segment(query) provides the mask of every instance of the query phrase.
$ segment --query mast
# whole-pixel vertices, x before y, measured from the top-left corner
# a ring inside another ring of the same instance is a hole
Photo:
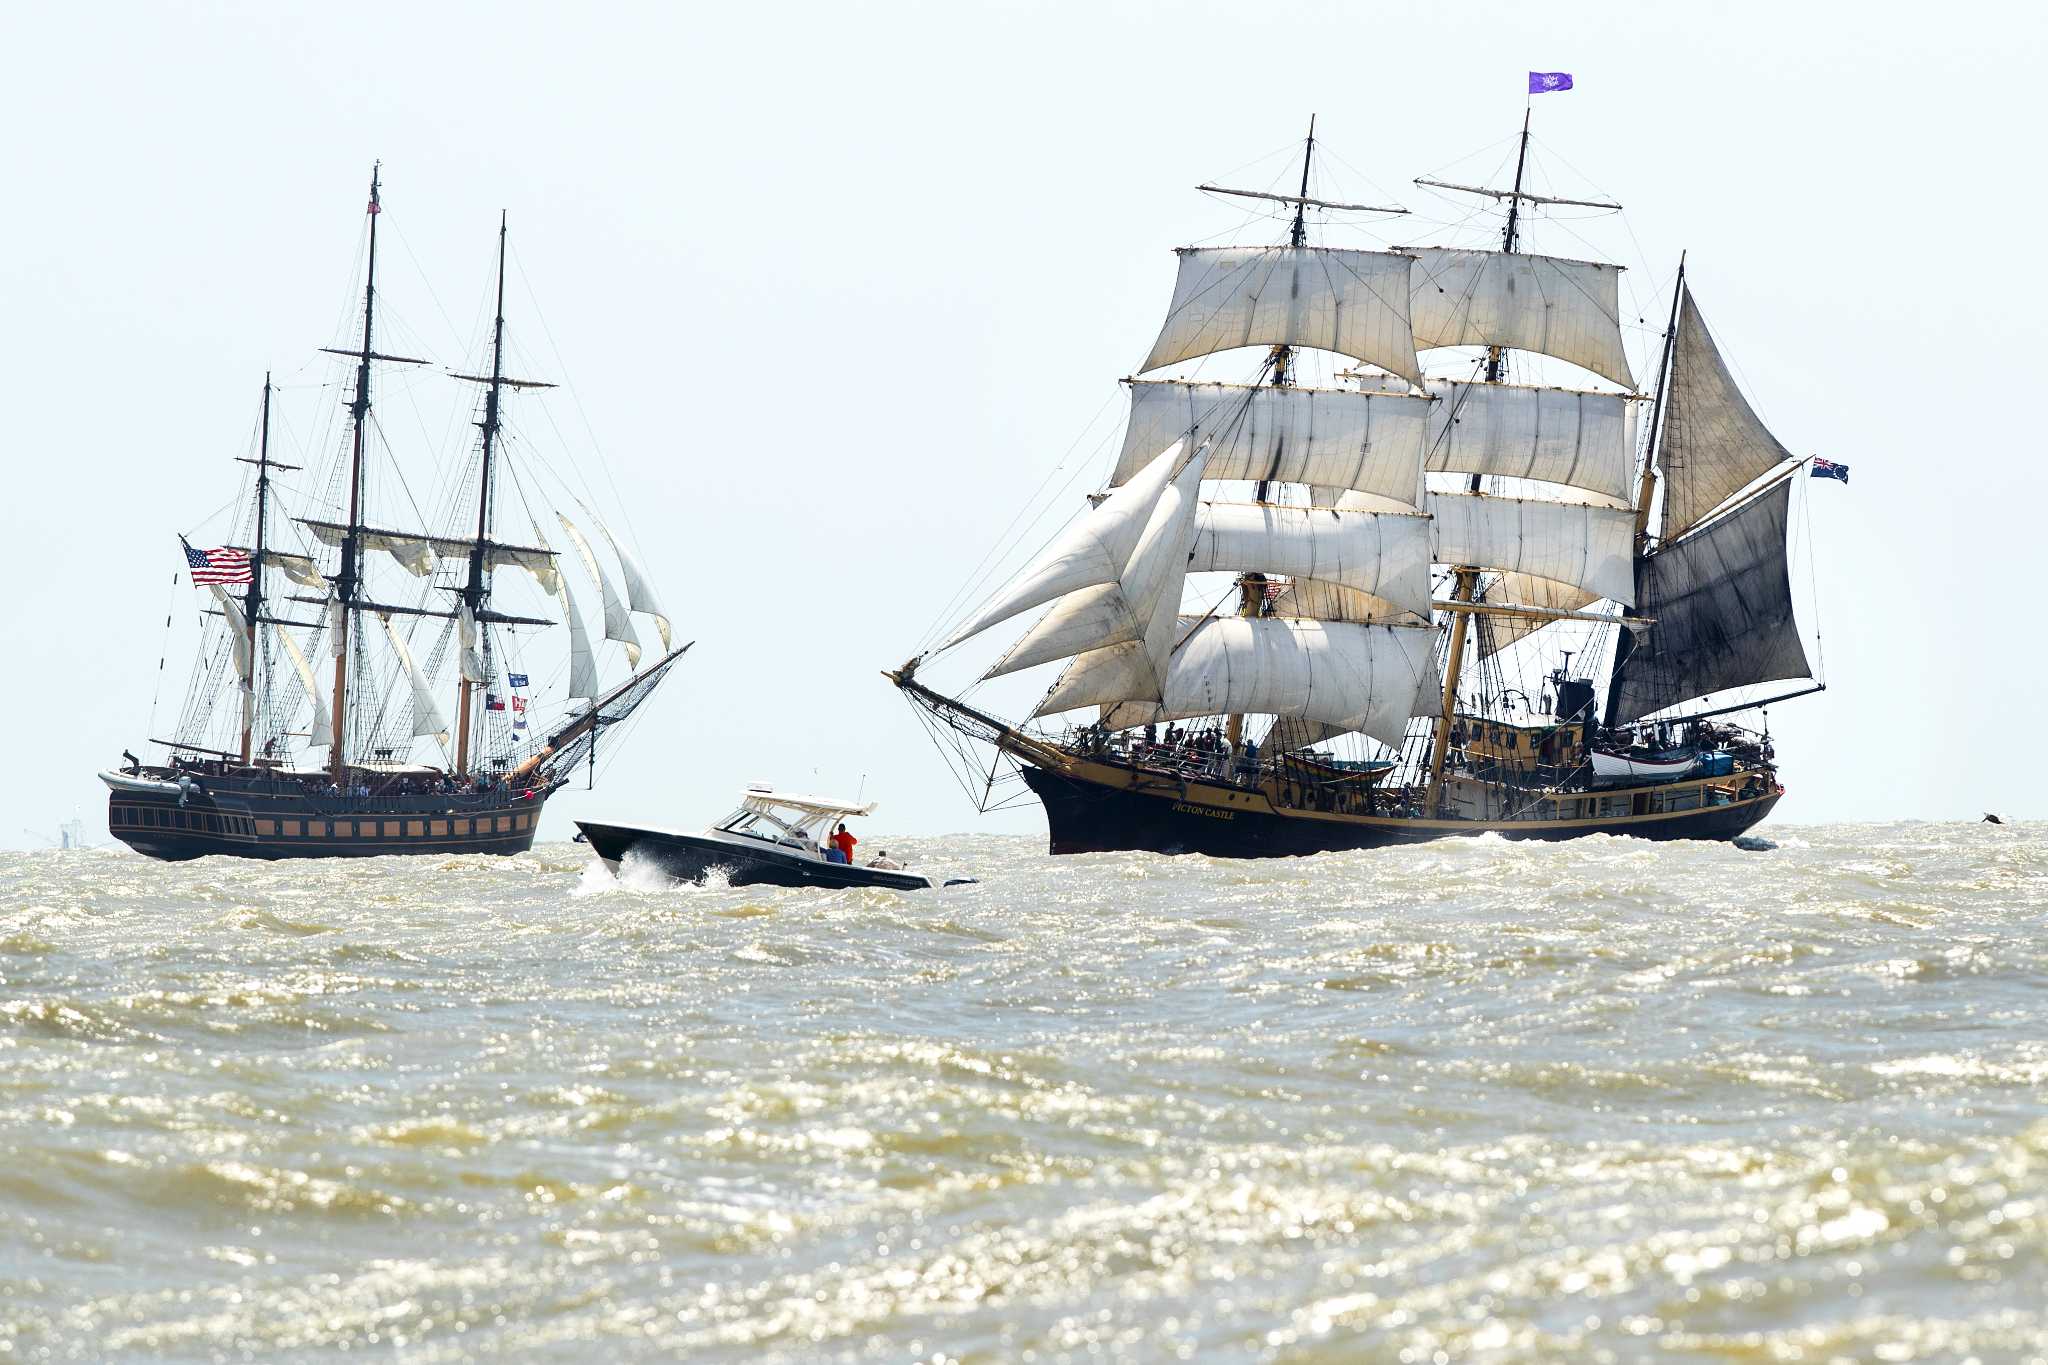
[[[1675,349],[1676,321],[1684,292],[1685,256],[1682,252],[1678,268],[1653,401],[1652,418],[1636,499],[1635,548],[1638,561],[1644,556],[1648,539],[1647,529],[1652,512],[1655,487],[1655,459]],[[1610,670],[1609,683],[1603,717],[1603,727],[1612,729],[1616,723],[1620,698],[1618,683],[1621,671],[1634,647],[1634,634],[1625,628],[1619,634]],[[1636,608],[1624,608],[1624,619],[1635,615],[1646,603],[1639,603]]]
[[[462,597],[473,623],[478,620],[490,595],[486,557],[496,440],[500,426],[500,400],[503,383],[504,290],[507,232],[506,213],[501,210],[491,373],[485,399],[477,528],[469,557],[469,573]],[[457,776],[468,776],[474,682],[467,676],[466,659],[460,684],[457,729]]]
[[[244,713],[241,740],[241,762],[246,766],[251,762],[257,669],[257,634],[263,595],[262,591],[265,556],[270,463],[268,453],[272,376],[266,371],[262,400],[253,552],[250,583],[245,596],[244,613],[248,644],[250,704]]]
[[[337,784],[346,776],[348,655],[351,615],[359,591],[361,508],[367,418],[371,408],[370,371],[373,348],[377,230],[380,211],[381,162],[375,163],[367,210],[369,220],[363,334],[357,364],[355,394],[350,407],[352,427],[348,509],[336,581],[335,670],[332,710],[332,743],[330,770]]]
[[[1468,611],[1456,611],[1445,669],[1445,688],[1430,753],[1430,772],[1425,803],[1426,817],[1436,817],[1450,733],[1454,724],[1458,686],[1472,613]],[[1503,254],[1515,254],[1519,236],[1519,214],[1530,135],[1531,106],[1525,105],[1525,118],[1519,144],[1514,184],[1508,199],[1508,217],[1503,236]],[[1479,573],[1475,567],[1458,567],[1451,601],[1458,604],[1472,603],[1476,595]],[[1503,379],[1504,347],[1489,346],[1483,381],[1498,385]],[[1482,476],[1472,474],[1468,490],[1476,494],[1481,490]]]

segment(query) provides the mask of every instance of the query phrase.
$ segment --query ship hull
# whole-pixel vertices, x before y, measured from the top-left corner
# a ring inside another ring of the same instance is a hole
[[[189,792],[182,803],[176,793],[118,788],[109,793],[109,833],[140,854],[168,861],[183,861],[212,855],[266,860],[449,854],[516,854],[531,848],[546,795],[537,793],[531,798],[418,795],[356,799],[255,792]]]
[[[1599,834],[1658,839],[1733,840],[1766,818],[1781,795],[1773,790],[1755,798],[1677,812],[1619,816],[1609,819],[1526,821],[1425,820],[1416,818],[1350,816],[1278,809],[1248,793],[1191,784],[1181,789],[1120,787],[1063,774],[1026,763],[1022,775],[1046,808],[1052,854],[1134,851],[1240,858],[1300,856],[1323,852],[1378,848],[1490,833],[1513,839],[1561,840]]]
[[[766,885],[801,888],[883,887],[900,890],[932,889],[930,877],[909,872],[829,862],[795,852],[711,833],[690,834],[578,821],[578,827],[595,854],[616,877],[629,855],[645,861],[676,882],[700,883],[715,876],[731,886]]]

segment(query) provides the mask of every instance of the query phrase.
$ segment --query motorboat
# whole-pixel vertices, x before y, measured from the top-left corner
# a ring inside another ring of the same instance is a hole
[[[736,811],[703,832],[693,833],[659,828],[577,821],[580,837],[616,877],[629,857],[680,881],[698,883],[717,877],[734,886],[766,884],[793,887],[876,887],[911,890],[968,884],[974,879],[938,879],[883,862],[885,854],[865,863],[840,861],[828,842],[832,826],[847,818],[866,818],[877,808],[873,801],[863,804],[786,792],[758,785],[746,790]]]

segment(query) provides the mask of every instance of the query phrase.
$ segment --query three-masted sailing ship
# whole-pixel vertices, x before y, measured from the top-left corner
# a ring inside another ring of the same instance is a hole
[[[601,736],[633,715],[681,656],[650,580],[630,551],[565,483],[547,487],[538,461],[510,459],[504,401],[512,392],[553,386],[507,374],[504,304],[506,225],[501,215],[488,369],[449,375],[478,389],[477,438],[444,470],[442,530],[401,529],[417,515],[403,468],[386,459],[372,398],[379,367],[428,363],[378,351],[377,248],[382,176],[373,171],[366,216],[360,337],[352,346],[325,349],[345,365],[342,435],[325,488],[302,494],[329,516],[289,515],[278,476],[302,468],[271,458],[271,377],[265,375],[259,431],[238,542],[212,549],[185,545],[187,572],[213,599],[176,734],[149,742],[165,750],[163,761],[108,770],[110,833],[144,854],[172,860],[219,854],[271,859],[429,853],[515,853],[530,847],[547,798],[593,761]],[[559,509],[553,516],[603,605],[603,640],[621,646],[628,676],[609,683],[539,516],[564,501],[613,553],[608,573],[590,534]],[[552,616],[505,611],[499,572],[516,569]],[[530,685],[549,655],[528,649],[525,633],[559,629],[568,643],[555,675]],[[651,616],[663,648],[645,668],[633,615]],[[504,534],[514,504],[528,521],[528,534]],[[544,703],[560,714],[542,725]]]
[[[983,810],[1017,798],[1016,777],[1044,804],[1054,853],[1134,849],[1250,857],[1369,847],[1479,833],[1551,840],[1604,832],[1655,838],[1731,839],[1767,817],[1783,795],[1769,732],[1734,723],[1738,714],[1824,685],[1760,698],[1758,684],[1813,678],[1794,609],[1786,545],[1795,460],[1755,415],[1709,332],[1679,266],[1653,388],[1639,393],[1624,343],[1617,265],[1527,252],[1522,235],[1534,207],[1620,208],[1604,200],[1560,198],[1525,190],[1530,130],[1525,116],[1512,187],[1416,181],[1505,213],[1495,244],[1362,250],[1309,244],[1308,211],[1406,213],[1311,197],[1312,125],[1297,193],[1201,188],[1281,204],[1293,219],[1285,242],[1268,246],[1182,248],[1169,314],[1130,391],[1129,422],[1108,484],[1026,567],[928,650],[887,673],[953,750]],[[1062,662],[1030,719],[1016,724],[919,676],[935,656],[1036,608],[1043,612],[979,681]],[[1259,348],[1244,383],[1199,382],[1156,372],[1241,348]],[[1336,374],[1326,386],[1300,383],[1301,359],[1320,354]],[[1568,365],[1569,387],[1526,381]],[[984,780],[976,745],[996,752]]]

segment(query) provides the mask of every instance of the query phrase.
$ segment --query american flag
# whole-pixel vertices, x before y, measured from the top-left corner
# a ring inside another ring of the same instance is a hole
[[[1263,592],[1264,600],[1270,603],[1278,600],[1287,586],[1284,582],[1269,582],[1265,584]]]
[[[233,548],[197,549],[188,544],[184,547],[193,586],[198,587],[219,584],[249,584],[252,580],[252,568],[248,552]]]

